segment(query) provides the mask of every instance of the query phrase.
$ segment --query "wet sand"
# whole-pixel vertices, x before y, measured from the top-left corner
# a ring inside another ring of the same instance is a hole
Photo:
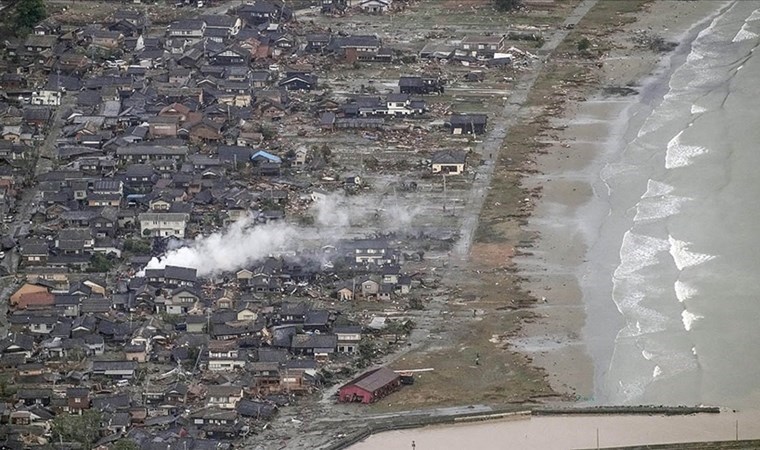
[[[604,96],[599,93],[582,102],[571,103],[563,116],[555,119],[553,125],[558,128],[544,153],[536,158],[538,174],[525,179],[524,186],[529,189],[542,187],[542,196],[530,219],[528,227],[540,235],[530,256],[515,258],[520,270],[529,280],[525,286],[539,301],[535,309],[540,318],[524,325],[520,336],[513,343],[513,347],[528,354],[536,364],[547,371],[552,389],[574,397],[582,402],[594,402],[594,367],[590,354],[611,352],[612,340],[623,323],[612,302],[608,311],[588,311],[581,287],[589,289],[587,252],[589,244],[595,241],[600,231],[594,227],[608,211],[591,201],[606,155],[616,150],[616,144],[626,131],[627,113],[638,101],[636,96]],[[614,46],[603,60],[603,66],[599,74],[599,87],[614,87],[639,86],[645,78],[664,68],[670,56],[634,46],[634,39],[642,29],[672,41],[681,40],[690,28],[716,10],[722,2],[707,1],[685,2],[657,1],[637,16],[637,21],[618,30],[610,38]],[[595,326],[602,322],[609,333],[589,335],[583,331],[587,320],[595,320]]]
[[[494,422],[387,432],[372,437],[351,447],[352,450],[384,450],[411,449],[414,440],[416,450],[477,449],[500,449],[511,448],[543,450],[597,448],[597,431],[599,447],[623,446],[643,444],[663,444],[681,442],[728,441],[737,439],[737,425],[739,439],[760,439],[760,413],[723,413],[684,416],[583,416],[535,417]]]

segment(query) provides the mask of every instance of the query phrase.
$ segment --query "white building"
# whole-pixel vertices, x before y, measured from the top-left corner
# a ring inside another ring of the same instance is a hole
[[[50,106],[60,106],[61,102],[61,92],[49,90],[42,90],[33,92],[31,102],[32,105]]]
[[[184,238],[185,234],[186,225],[189,218],[188,214],[184,213],[152,212],[140,213],[138,219],[141,229],[142,236],[152,236],[163,237],[174,236],[180,238]]]

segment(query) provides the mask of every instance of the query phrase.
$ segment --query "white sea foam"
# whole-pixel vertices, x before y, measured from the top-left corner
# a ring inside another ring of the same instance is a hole
[[[658,181],[649,179],[647,183],[647,188],[646,193],[642,195],[642,199],[661,196],[669,194],[674,191],[674,187],[663,182]]]
[[[699,253],[688,250],[690,243],[676,239],[669,235],[668,240],[670,245],[669,252],[672,256],[678,270],[682,270],[686,268],[702,264],[715,258],[715,256],[707,254]]]
[[[647,360],[651,360],[654,356],[654,355],[646,350],[642,350],[642,356]]]
[[[698,292],[694,287],[678,279],[674,284],[674,288],[676,296],[679,302],[683,302],[689,299],[694,297]]]
[[[748,29],[749,24],[745,23],[732,40],[733,43],[735,43],[754,39],[758,37],[758,34],[753,32]]]
[[[683,324],[686,331],[690,331],[694,325],[697,321],[703,318],[703,317],[690,312],[686,310],[684,310],[681,315]]]
[[[681,131],[673,138],[668,142],[666,156],[666,161],[665,165],[667,169],[683,167],[690,165],[693,158],[708,152],[706,148],[698,146],[686,145],[681,142],[681,137],[684,131]]]
[[[750,16],[744,21],[746,22],[750,22],[760,20],[760,9],[756,10],[754,10]]]
[[[653,377],[654,379],[658,378],[662,373],[662,370],[659,365],[657,365],[654,367],[652,379]]]
[[[693,48],[691,52],[687,55],[687,62],[690,63],[698,61],[704,59],[704,55],[701,51],[700,53],[696,48]]]
[[[622,395],[622,404],[636,402],[645,392],[646,388],[652,380],[640,377],[637,377],[633,380],[631,380],[624,384],[623,381],[619,381],[618,393]]]
[[[666,240],[644,235],[636,234],[629,230],[624,235],[620,251],[620,263],[613,274],[617,278],[624,278],[646,267],[658,264],[657,257],[661,252],[668,251],[670,247]]]
[[[639,202],[636,206],[636,214],[634,218],[634,222],[639,222],[657,220],[677,214],[681,210],[681,206],[689,200],[688,198],[668,195],[655,199],[645,199]]]
[[[620,282],[615,282],[616,286],[613,294],[616,305],[621,314],[627,319],[628,324],[621,335],[627,338],[634,337],[661,332],[667,330],[671,319],[654,309],[643,306],[639,303],[645,298],[644,292],[635,291],[626,293],[623,296],[620,291],[625,289]]]
[[[691,106],[691,114],[700,114],[708,111],[708,109],[704,107],[695,104]]]

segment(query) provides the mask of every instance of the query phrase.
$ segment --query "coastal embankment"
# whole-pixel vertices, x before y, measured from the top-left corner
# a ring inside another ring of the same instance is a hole
[[[753,448],[753,442],[760,438],[760,414],[756,413],[725,411],[718,413],[716,408],[610,407],[600,409],[592,408],[547,410],[513,414],[501,419],[477,422],[477,415],[472,416],[469,423],[458,423],[451,418],[439,420],[440,425],[430,426],[412,421],[397,425],[383,423],[371,426],[354,436],[347,436],[344,442],[336,444],[332,449],[350,448],[356,450],[408,449],[414,441],[416,449],[455,449],[464,448],[495,449],[512,448],[549,450],[553,449],[622,447],[647,448],[652,445],[670,445],[662,448],[690,448],[685,444],[703,442],[745,441],[747,446],[738,448]],[[697,446],[692,448],[714,448]]]
[[[471,424],[481,422],[489,422],[497,426],[500,422],[511,421],[523,421],[542,416],[632,416],[640,415],[651,416],[667,416],[705,414],[719,414],[721,409],[713,407],[664,407],[643,406],[639,407],[604,407],[574,408],[570,407],[556,408],[545,407],[523,410],[518,407],[506,408],[490,408],[486,411],[452,414],[417,414],[413,416],[402,415],[376,420],[368,421],[366,427],[342,438],[324,449],[326,450],[340,450],[348,448],[376,434],[440,425],[456,425]]]

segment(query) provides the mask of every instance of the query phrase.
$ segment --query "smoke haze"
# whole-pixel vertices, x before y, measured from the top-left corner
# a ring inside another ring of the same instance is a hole
[[[310,211],[315,223],[314,227],[302,227],[282,222],[272,222],[265,224],[257,224],[252,216],[239,220],[223,230],[204,236],[200,236],[178,248],[171,249],[161,258],[153,258],[145,269],[159,269],[169,265],[196,268],[200,277],[238,270],[273,254],[298,251],[310,242],[320,245],[335,244],[346,237],[351,226],[362,225],[368,221],[375,223],[380,231],[388,232],[401,230],[409,226],[416,213],[416,209],[402,207],[396,199],[361,196],[350,197],[340,194],[332,194],[314,203]]]

